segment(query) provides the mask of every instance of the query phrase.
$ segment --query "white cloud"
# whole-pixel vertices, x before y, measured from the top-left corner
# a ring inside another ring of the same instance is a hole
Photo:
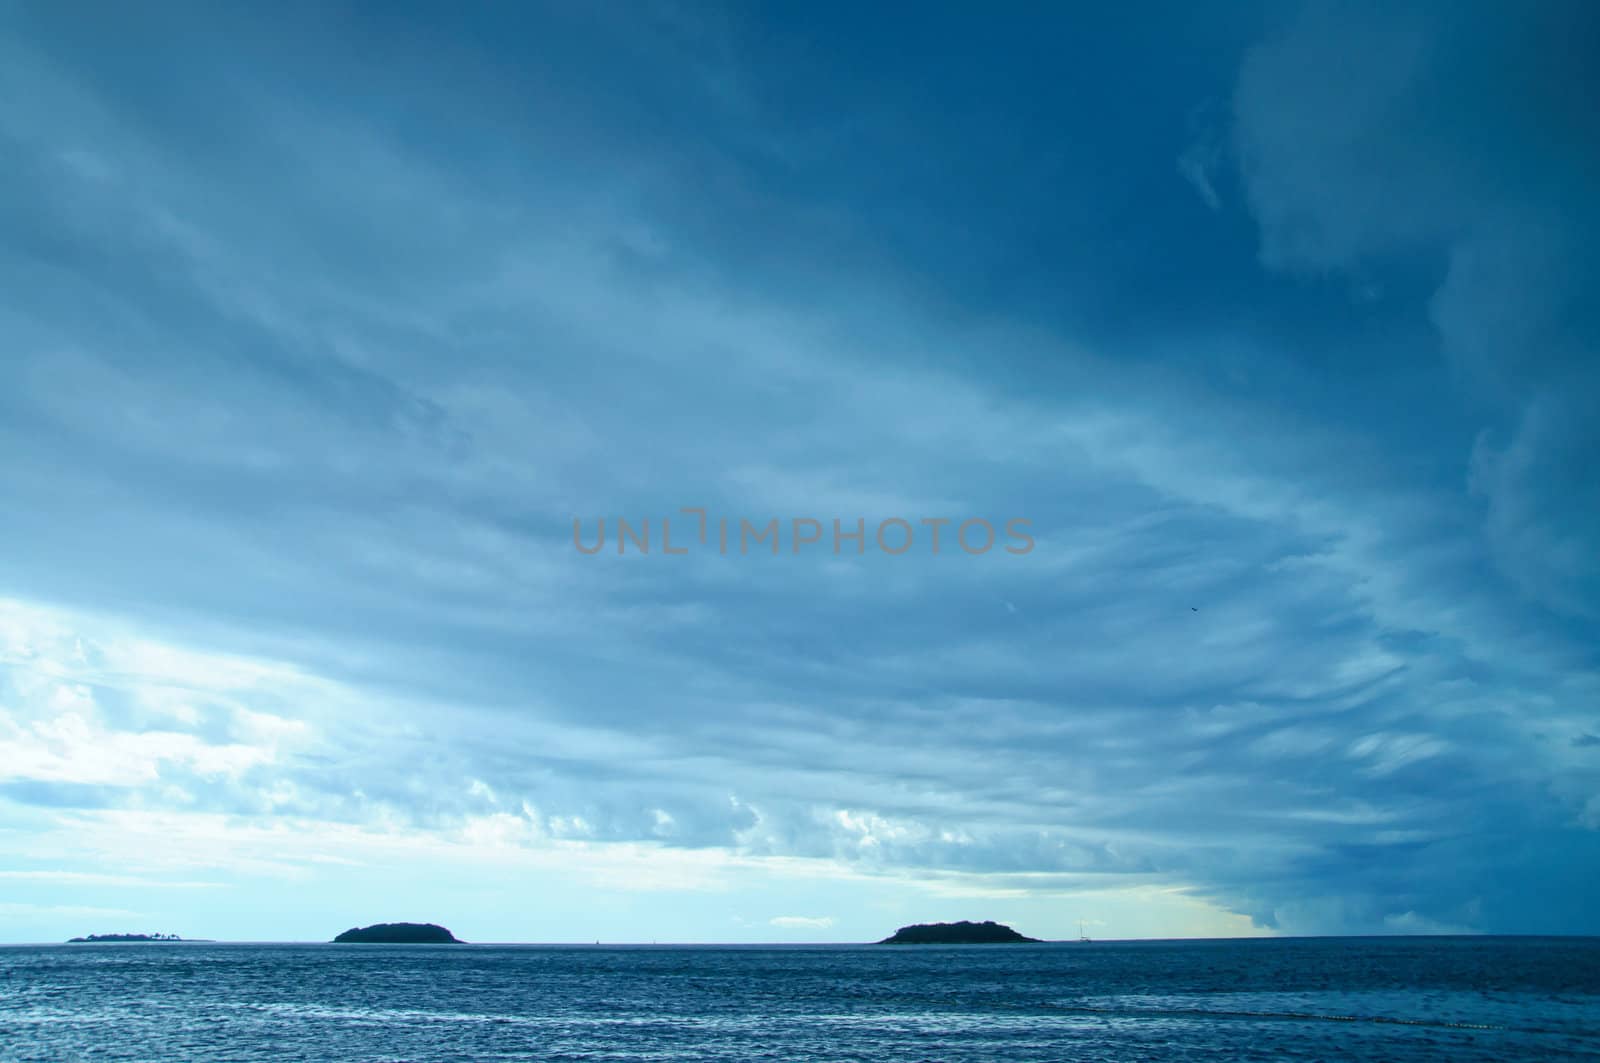
[[[36,882],[69,887],[79,886],[92,887],[108,886],[115,887],[147,887],[163,889],[206,889],[223,888],[225,884],[217,882],[189,881],[106,873],[51,869],[11,870],[0,869],[0,879],[27,882]]]
[[[769,925],[783,929],[828,929],[836,923],[832,916],[817,917],[793,916],[778,916],[769,920]]]

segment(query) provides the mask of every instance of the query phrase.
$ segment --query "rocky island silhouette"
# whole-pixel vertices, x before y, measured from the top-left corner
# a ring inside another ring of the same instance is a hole
[[[951,944],[998,944],[1037,943],[1041,940],[1022,935],[1008,926],[990,920],[979,923],[964,920],[952,923],[917,924],[902,927],[891,936],[877,943],[889,945]]]
[[[381,944],[463,944],[445,927],[429,923],[423,924],[402,922],[375,924],[370,926],[350,929],[338,935],[332,942],[336,943]]]

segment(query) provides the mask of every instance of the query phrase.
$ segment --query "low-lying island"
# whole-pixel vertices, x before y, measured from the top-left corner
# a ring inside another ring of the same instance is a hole
[[[891,936],[878,943],[890,945],[951,944],[1008,944],[1039,943],[1040,940],[1022,935],[1008,926],[990,920],[981,923],[966,921],[950,923],[916,924],[902,927]]]
[[[462,944],[448,929],[435,924],[401,923],[384,923],[358,928],[352,928],[338,935],[332,943],[357,944]]]

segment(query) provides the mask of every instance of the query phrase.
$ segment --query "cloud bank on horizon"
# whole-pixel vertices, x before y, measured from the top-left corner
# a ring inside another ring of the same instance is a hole
[[[1600,932],[1589,886],[1600,865],[1600,401],[1596,69],[1579,46],[1600,28],[1592,5],[1344,5],[989,16],[952,8],[904,18],[707,8],[107,7],[95,17],[22,2],[0,8],[0,499],[0,940],[141,928],[215,937],[307,936],[389,918],[439,920],[469,940],[874,938],[909,920],[1001,917],[1038,936],[1278,932]],[[1027,519],[1034,549],[768,552],[580,553],[572,522],[676,516],[682,506],[750,520]]]

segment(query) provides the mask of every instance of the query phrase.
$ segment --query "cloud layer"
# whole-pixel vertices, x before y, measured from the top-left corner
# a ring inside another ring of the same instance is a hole
[[[1584,884],[1600,861],[1596,379],[1590,119],[1578,105],[1593,70],[1554,43],[1580,39],[1588,8],[1547,4],[1537,18],[1313,5],[1273,24],[1210,27],[1227,67],[1167,66],[1141,96],[1113,90],[1171,42],[1111,21],[1067,87],[1055,61],[1003,33],[969,36],[970,63],[944,62],[937,25],[889,50],[893,27],[866,25],[817,72],[796,51],[800,29],[727,16],[474,14],[425,28],[382,14],[112,13],[96,27],[22,7],[0,51],[0,283],[0,485],[8,545],[0,567],[0,826],[10,838],[0,933],[49,935],[84,913],[45,913],[51,886],[102,910],[197,883],[216,937],[260,934],[261,898],[285,880],[352,907],[377,874],[421,860],[456,863],[491,881],[546,875],[590,921],[625,926],[639,890],[688,936],[878,936],[905,920],[1029,914],[1033,934],[1071,936],[1079,918],[1134,932],[1600,931]],[[1030,519],[1030,554],[586,555],[572,549],[572,520],[673,517],[685,505],[737,519]],[[170,77],[127,62],[139,42],[176,49]],[[581,933],[503,919],[465,937]],[[439,904],[458,881],[418,879],[412,904]]]

